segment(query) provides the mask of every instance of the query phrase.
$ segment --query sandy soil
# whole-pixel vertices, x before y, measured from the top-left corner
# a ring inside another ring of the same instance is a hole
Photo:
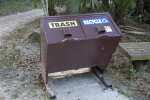
[[[35,19],[39,18],[44,14],[42,10],[43,9],[33,9],[33,10],[21,13],[19,13],[11,15],[0,17],[0,37],[4,35],[8,34],[8,32],[10,32],[14,29],[22,27],[27,23],[34,20]]]

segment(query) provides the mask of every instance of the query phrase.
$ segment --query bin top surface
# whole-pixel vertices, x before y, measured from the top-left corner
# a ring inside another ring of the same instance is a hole
[[[115,23],[112,18],[109,14],[110,13],[91,13],[93,14],[88,14],[70,15],[56,16],[42,17],[41,22],[43,26],[46,39],[48,43],[58,43],[66,41],[75,40],[80,40],[93,39],[103,37],[107,37],[122,36],[122,35],[119,29]]]

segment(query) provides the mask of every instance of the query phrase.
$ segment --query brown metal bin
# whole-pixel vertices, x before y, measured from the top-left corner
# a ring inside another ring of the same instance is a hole
[[[107,13],[95,13],[91,14],[69,15],[60,16],[42,17],[41,20],[41,63],[42,75],[45,82],[46,84],[47,82],[48,73],[50,73],[68,70],[77,69],[87,67],[92,67],[97,66],[102,72],[106,69],[111,57],[115,50],[117,46],[122,35],[120,31],[109,14]]]

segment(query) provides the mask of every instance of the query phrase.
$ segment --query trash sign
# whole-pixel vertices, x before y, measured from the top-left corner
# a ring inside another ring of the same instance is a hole
[[[49,22],[49,27],[52,28],[58,28],[67,27],[71,27],[78,26],[77,22],[75,21],[63,21],[59,22]]]

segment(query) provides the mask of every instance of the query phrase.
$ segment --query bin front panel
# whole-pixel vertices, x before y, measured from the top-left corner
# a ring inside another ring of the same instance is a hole
[[[94,15],[92,16],[87,16],[79,19],[82,27],[84,31],[87,38],[88,39],[98,38],[102,36],[102,37],[105,36],[110,36],[108,37],[116,36],[120,36],[120,35],[115,27],[117,26],[113,25],[112,20],[113,19],[108,18],[110,17],[106,15],[102,15],[96,16],[98,15]]]
[[[110,59],[112,54],[114,51],[119,40],[118,38],[114,37],[110,38],[106,38],[86,40],[79,41],[73,42],[73,41],[65,43],[55,44],[49,45],[48,52],[48,60],[47,62],[48,70],[50,73],[55,72],[63,71],[67,70],[76,69],[87,67],[102,66],[108,67],[107,66],[107,65]],[[113,42],[112,42],[113,40],[117,40]]]
[[[81,40],[85,39],[85,36],[83,31],[77,18],[66,18],[61,17],[57,18],[47,18],[44,23],[45,23],[44,26],[45,30],[45,34],[48,44],[59,43],[69,40]]]

